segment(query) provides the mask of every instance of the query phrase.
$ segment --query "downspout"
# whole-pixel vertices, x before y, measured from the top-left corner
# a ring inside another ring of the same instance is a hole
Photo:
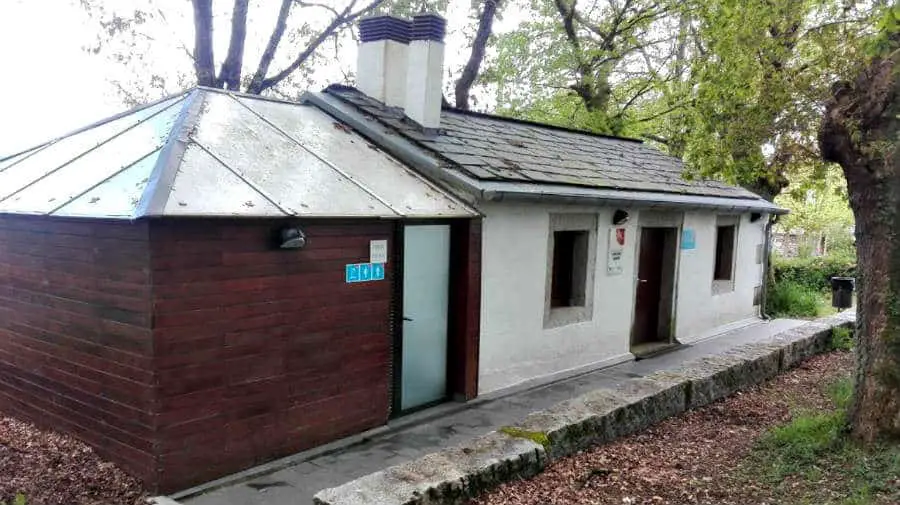
[[[765,229],[763,260],[763,266],[760,303],[760,317],[765,320],[771,320],[771,316],[766,313],[768,285],[769,277],[769,267],[771,254],[770,250],[771,230],[772,226],[777,221],[778,215],[770,215],[766,222]]]

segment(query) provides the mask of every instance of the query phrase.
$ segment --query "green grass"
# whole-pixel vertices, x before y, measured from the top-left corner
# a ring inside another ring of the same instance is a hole
[[[530,431],[515,427],[506,426],[499,429],[500,432],[515,438],[521,438],[531,440],[541,445],[546,449],[549,449],[550,441],[546,433]]]
[[[849,505],[892,503],[900,499],[900,492],[892,482],[900,475],[900,445],[881,445],[863,448],[848,438],[846,428],[846,410],[853,394],[853,385],[848,377],[825,386],[836,410],[828,412],[810,412],[797,414],[790,423],[772,429],[759,440],[752,453],[744,463],[743,473],[748,479],[771,486],[781,494],[779,503]],[[836,502],[831,498],[836,495],[844,497]],[[789,479],[790,485],[784,484]]]
[[[820,291],[805,284],[789,280],[783,280],[774,283],[770,286],[767,294],[766,311],[769,315],[776,317],[811,318],[832,315],[840,311],[831,306],[832,301],[830,291]]]
[[[839,413],[801,415],[788,424],[775,428],[760,441],[758,448],[769,455],[769,463],[763,475],[770,481],[780,481],[790,475],[799,473],[812,466],[824,455],[837,449],[843,440],[842,433],[845,422],[843,412]]]
[[[853,349],[854,344],[853,339],[853,332],[851,329],[842,327],[836,327],[832,329],[832,333],[830,345],[833,350],[849,351]]]
[[[27,505],[27,501],[25,495],[20,493],[17,493],[14,498],[10,505]],[[0,505],[6,505],[6,501],[0,501]]]
[[[816,317],[820,310],[820,297],[819,293],[801,284],[790,281],[783,281],[772,284],[767,295],[767,313],[775,317]]]

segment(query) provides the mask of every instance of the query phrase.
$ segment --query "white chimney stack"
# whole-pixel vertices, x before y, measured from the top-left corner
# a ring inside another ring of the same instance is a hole
[[[406,116],[426,129],[439,128],[443,94],[442,87],[445,30],[446,22],[441,16],[434,14],[415,15],[412,21],[390,16],[379,16],[361,20],[359,28],[362,43],[359,48],[357,78],[359,91],[390,106],[402,107]]]
[[[444,40],[446,20],[435,14],[420,14],[413,17],[411,32],[411,40],[408,51],[408,67],[406,73],[406,94],[405,115],[425,128],[438,128],[440,124],[440,117],[442,102],[442,86],[444,51]]]
[[[360,20],[359,29],[361,43],[358,49],[357,76],[357,86],[360,91],[390,106],[399,107],[405,106],[408,57],[407,56],[412,23],[405,19],[384,15]]]

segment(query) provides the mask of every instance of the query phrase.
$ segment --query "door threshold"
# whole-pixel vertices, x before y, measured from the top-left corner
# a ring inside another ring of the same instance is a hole
[[[432,409],[448,403],[454,403],[451,398],[447,397],[432,401],[419,405],[405,409],[398,410],[397,412],[391,414],[390,419],[396,419],[418,413],[422,411]]]
[[[636,360],[640,360],[650,358],[680,349],[687,346],[676,341],[674,342],[655,342],[633,345],[631,348],[631,352],[635,357]]]

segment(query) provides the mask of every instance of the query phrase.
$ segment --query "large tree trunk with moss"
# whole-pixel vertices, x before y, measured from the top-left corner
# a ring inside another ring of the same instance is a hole
[[[866,442],[900,436],[900,233],[900,150],[897,145],[900,132],[900,87],[898,53],[894,51],[884,58],[873,60],[854,82],[835,84],[833,96],[827,105],[819,139],[823,158],[841,164],[847,180],[851,206],[855,214],[858,258],[857,345],[857,368],[854,400],[849,413],[854,436]],[[894,34],[893,42],[900,42]]]

